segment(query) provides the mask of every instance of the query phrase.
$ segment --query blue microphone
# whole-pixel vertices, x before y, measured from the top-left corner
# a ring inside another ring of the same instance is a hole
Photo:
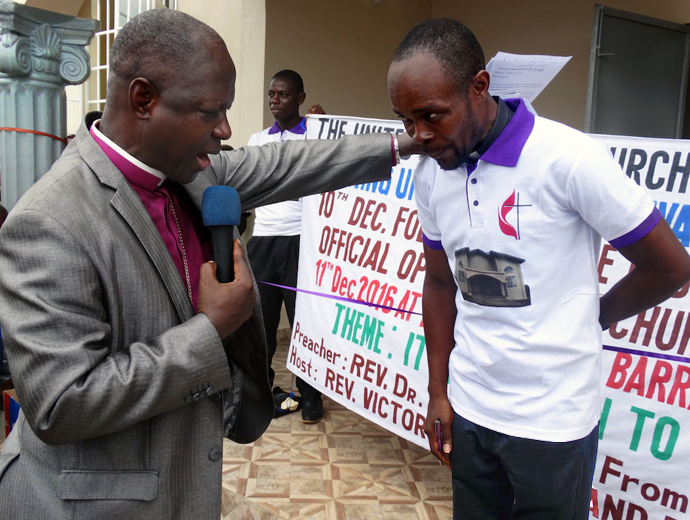
[[[239,196],[235,189],[228,186],[219,185],[209,187],[204,191],[202,199],[202,212],[203,224],[210,229],[213,252],[213,259],[217,266],[216,276],[220,283],[228,283],[234,281],[233,246],[233,226],[239,225],[241,217],[241,206]]]

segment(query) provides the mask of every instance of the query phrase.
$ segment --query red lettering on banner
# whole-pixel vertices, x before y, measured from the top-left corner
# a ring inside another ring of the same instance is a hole
[[[386,243],[383,253],[380,252],[382,241],[377,241],[373,247],[365,262],[363,263],[362,267],[371,269],[382,274],[387,274],[387,269],[383,265],[387,256],[389,250],[390,244]],[[382,254],[381,259],[379,259],[379,254]]]
[[[414,238],[417,242],[422,243],[422,232],[418,217],[417,210],[413,210],[410,214],[410,208],[404,207],[400,207],[398,213],[395,218],[393,230],[391,235],[395,237],[397,235],[400,224],[405,224],[404,228],[403,235],[406,240],[410,240]]]
[[[399,424],[406,430],[423,439],[426,438],[424,431],[425,416],[385,396],[379,395],[377,391],[371,390],[365,386],[363,389],[364,408],[384,419],[388,419],[394,424]]]
[[[607,455],[604,462],[600,476],[599,482],[602,484],[606,484],[606,478],[609,474],[620,478],[621,472],[610,467],[614,464],[623,467],[623,462]]]
[[[650,380],[649,386],[645,397],[648,399],[653,399],[654,394],[658,392],[657,400],[660,402],[664,402],[666,397],[665,388],[665,384],[670,381],[673,374],[673,368],[671,364],[665,361],[660,360],[655,363]]]
[[[610,456],[606,456],[600,475],[599,482],[604,485],[609,475],[618,479],[622,478],[620,484],[620,491],[630,493],[639,493],[647,502],[658,502],[662,506],[685,513],[688,506],[688,497],[671,489],[665,488],[661,490],[659,486],[649,482],[640,483],[640,479],[624,474],[613,466],[623,467],[623,462]],[[623,519],[623,513],[626,509],[624,500],[620,500],[615,505],[611,496],[607,495],[603,505],[602,519]],[[642,518],[647,518],[646,510],[630,501],[628,505],[626,520],[641,518],[634,515],[639,512]],[[593,489],[592,498],[592,505],[589,510],[594,512],[593,507],[598,510],[596,490]],[[610,482],[608,486],[615,486],[616,482]]]
[[[409,322],[413,312],[415,312],[415,308],[418,300],[421,298],[422,294],[408,289],[398,305],[397,307],[401,310],[395,312],[394,318],[404,319]],[[413,298],[411,304],[409,301],[411,295]],[[409,310],[411,312],[401,312]]]
[[[373,360],[364,358],[358,354],[354,354],[350,368],[350,373],[370,383],[374,383],[378,387],[382,387],[385,389],[383,382],[388,369],[380,365]],[[376,375],[376,380],[372,379],[374,372]]]
[[[613,389],[620,389],[628,393],[633,393],[651,400],[656,395],[656,400],[673,406],[678,400],[678,407],[689,408],[686,401],[686,393],[690,388],[690,367],[682,364],[675,365],[663,360],[655,360],[648,384],[646,380],[648,358],[644,356],[639,356],[633,370],[628,373],[633,363],[633,356],[626,353],[617,353],[607,380],[606,386]],[[667,396],[666,384],[670,382],[673,376],[673,382]]]
[[[596,489],[592,487],[592,492],[590,504],[590,513],[591,511],[593,517],[595,518],[599,518],[598,497],[598,493]]]
[[[398,397],[405,398],[409,403],[415,404],[416,392],[412,387],[408,385],[407,379],[401,374],[396,374],[396,377],[394,385],[393,394]]]
[[[608,331],[610,336],[615,339],[619,340],[624,338],[628,333],[628,329],[618,329],[618,323],[616,322],[612,324],[611,325]]]
[[[668,404],[673,404],[677,395],[679,395],[679,406],[686,408],[686,391],[690,386],[690,367],[683,365],[679,365],[677,368],[674,381],[673,386],[669,394]]]
[[[419,273],[426,271],[426,265],[424,253],[413,249],[410,249],[405,252],[402,257],[398,268],[397,275],[399,279],[404,280],[409,277],[409,281],[413,283]]]
[[[385,203],[378,203],[374,200],[370,200],[366,202],[363,198],[357,197],[354,204],[347,224],[355,226],[357,225],[361,228],[366,229],[370,226],[372,230],[377,231],[381,228],[382,224],[378,221],[379,213],[386,211],[387,207]],[[371,217],[370,224],[367,224],[368,217]],[[375,210],[372,210],[372,206],[376,205]]]
[[[308,363],[303,359],[298,356],[296,348],[292,345],[290,355],[289,362],[293,365],[299,370],[304,373],[309,377],[311,377],[311,367],[312,369],[311,358]]]
[[[303,347],[312,352],[317,356],[328,361],[330,363],[338,363],[338,358],[342,356],[340,353],[329,349],[324,346],[324,341],[323,336],[320,341],[315,341],[302,332],[300,322],[296,321],[294,326],[293,339],[297,344],[301,344]]]
[[[599,263],[598,265],[599,283],[603,284],[607,283],[608,279],[602,275],[605,265],[613,265],[614,260],[608,257],[609,253],[617,250],[608,244],[604,244],[600,257]]]
[[[651,318],[648,320],[645,319],[646,313],[642,313],[638,314],[637,319],[630,338],[630,342],[635,343],[637,342],[638,336],[641,329],[645,329],[646,331],[642,344],[647,347],[651,340],[652,333],[660,312],[660,307],[654,307]]]
[[[663,338],[665,334],[667,325],[672,312],[670,308],[665,308],[663,316],[659,328],[656,334],[655,343],[658,349],[663,351],[667,351],[673,348],[677,341],[682,323],[685,316],[685,312],[679,311],[674,323],[673,329],[669,339],[666,343]]]
[[[621,327],[619,323],[613,323],[607,332],[613,339],[622,340],[629,334],[628,342],[635,344],[639,342],[645,346],[650,346],[654,337],[654,346],[660,351],[669,352],[677,346],[676,353],[684,356],[690,337],[690,312],[665,308],[655,307],[652,311],[648,320],[646,311],[637,315],[634,326],[631,330]]]
[[[629,354],[621,353],[617,353],[612,366],[606,386],[615,389],[620,389],[625,382],[626,376],[626,370],[632,365],[632,356]]]
[[[690,340],[690,316],[689,314],[684,330],[683,335],[681,338],[680,344],[676,354],[680,355],[684,355],[687,345]]]
[[[634,390],[636,390],[638,396],[643,396],[644,394],[647,359],[645,356],[641,356],[627,383],[623,389],[624,392],[630,393]]]
[[[385,263],[389,252],[390,244],[369,238],[365,241],[363,237],[340,229],[323,226],[319,245],[319,252],[335,259],[339,259],[360,267],[364,267],[383,274],[387,274]]]
[[[602,519],[623,520],[623,514],[625,507],[625,501],[621,499],[614,508],[613,499],[608,493],[604,502],[602,515]]]
[[[645,509],[631,502],[630,501],[628,508],[627,514],[626,516],[626,520],[648,520],[648,514]],[[637,517],[635,513],[639,512],[641,516]]]
[[[356,288],[356,280],[351,280],[346,277],[342,276],[342,270],[340,266],[336,266],[333,275],[331,291],[347,298],[354,299],[355,297],[354,289]]]
[[[349,401],[355,402],[355,399],[351,396],[354,388],[354,381],[351,381],[341,374],[335,372],[328,367],[326,370],[326,376],[324,385],[332,391],[342,396],[345,396]]]

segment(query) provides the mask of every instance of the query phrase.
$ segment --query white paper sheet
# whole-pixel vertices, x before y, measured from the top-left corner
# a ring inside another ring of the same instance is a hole
[[[515,97],[520,97],[530,102],[534,100],[571,58],[573,56],[522,55],[498,52],[496,56],[490,60],[486,67],[491,77],[490,93],[504,98]]]

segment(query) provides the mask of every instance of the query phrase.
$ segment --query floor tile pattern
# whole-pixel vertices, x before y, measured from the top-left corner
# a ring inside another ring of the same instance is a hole
[[[452,512],[450,473],[427,451],[393,434],[329,399],[324,398],[325,416],[319,424],[303,425],[299,412],[272,421],[266,433],[253,444],[241,445],[224,440],[222,520],[303,520],[451,520]],[[292,375],[285,367],[287,352],[287,339],[279,345],[273,361],[277,383],[284,389],[290,389]]]
[[[311,425],[303,424],[299,412],[272,421],[266,433],[252,445],[238,445],[226,439],[224,447],[223,486],[223,520],[276,520],[280,519],[351,520],[448,520],[452,519],[451,484],[449,470],[441,465],[429,452],[393,434],[329,399],[324,398],[324,421]],[[282,340],[273,361],[277,384],[285,390],[290,388],[292,375],[285,367],[288,343]]]

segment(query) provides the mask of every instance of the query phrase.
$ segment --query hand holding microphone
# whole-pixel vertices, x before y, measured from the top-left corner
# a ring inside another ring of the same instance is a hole
[[[208,227],[211,233],[214,261],[205,263],[201,266],[198,302],[199,312],[205,314],[216,328],[222,340],[233,332],[252,315],[254,302],[256,297],[250,269],[239,240],[233,240],[233,226],[239,224],[241,212],[239,197],[235,189],[227,186],[212,186],[204,192],[202,200],[202,214],[204,225]]]

